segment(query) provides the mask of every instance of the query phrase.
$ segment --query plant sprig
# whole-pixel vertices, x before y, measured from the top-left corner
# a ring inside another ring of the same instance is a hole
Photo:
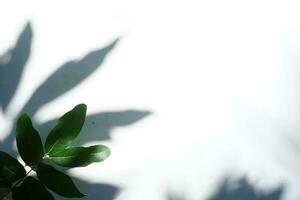
[[[21,114],[17,120],[16,131],[16,141],[19,154],[26,165],[30,167],[30,171],[26,172],[25,167],[14,158],[5,152],[0,150],[0,199],[11,194],[14,200],[54,200],[53,195],[45,188],[47,188],[59,195],[70,198],[80,198],[84,196],[78,189],[70,177],[49,164],[50,163],[69,168],[86,166],[94,162],[100,162],[106,159],[110,154],[110,149],[103,145],[97,145],[86,147],[74,147],[70,146],[74,139],[79,135],[84,123],[86,115],[86,104],[79,104],[65,114],[59,119],[57,124],[50,132],[47,137],[44,146],[37,130],[35,129],[29,116],[25,113]],[[36,172],[37,177],[35,178],[29,175],[32,171]]]

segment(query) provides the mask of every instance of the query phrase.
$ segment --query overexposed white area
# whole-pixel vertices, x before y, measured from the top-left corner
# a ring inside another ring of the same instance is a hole
[[[152,114],[131,125],[114,129],[110,133],[111,139],[100,142],[109,146],[112,151],[110,158],[105,162],[71,170],[70,174],[92,183],[107,183],[120,188],[114,199],[121,200],[163,200],[172,192],[183,194],[187,200],[206,199],[215,192],[220,182],[227,176],[245,176],[260,190],[269,190],[284,185],[283,200],[300,199],[300,138],[298,134],[300,118],[300,23],[299,2],[284,0],[275,1],[267,0],[214,0],[210,1],[198,0],[151,0],[69,1],[22,1],[10,0],[2,3],[0,7],[0,56],[13,46],[26,23],[30,22],[33,30],[33,40],[31,54],[15,96],[8,106],[7,112],[0,117],[0,140],[12,126],[12,120],[40,84],[52,73],[67,61],[80,59],[91,51],[104,47],[115,39],[120,38],[119,42],[106,58],[103,64],[89,77],[79,85],[67,93],[42,107],[34,117],[40,123],[59,116],[77,104],[83,102],[87,104],[89,114],[100,112],[119,111],[131,109],[152,111]]]

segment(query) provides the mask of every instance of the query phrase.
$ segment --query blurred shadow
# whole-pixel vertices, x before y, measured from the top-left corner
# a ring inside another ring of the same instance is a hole
[[[170,193],[167,195],[167,200],[186,200],[186,199],[183,195],[179,195]]]
[[[230,177],[226,177],[222,182],[216,193],[211,196],[214,196],[207,199],[210,200],[280,200],[282,196],[284,191],[284,187],[279,187],[270,191],[264,191],[256,189],[253,185],[248,182],[247,178],[244,177],[234,181]],[[166,199],[169,200],[187,200],[189,199],[183,196],[185,195],[179,195],[172,193],[168,193]]]
[[[104,48],[98,49],[89,53],[82,58],[67,62],[55,71],[45,82],[40,85],[17,115],[18,116],[23,112],[27,112],[31,117],[43,106],[69,91],[78,85],[93,73],[103,62],[107,56],[116,45],[119,39],[117,39]],[[16,90],[19,85],[25,66],[30,54],[33,32],[29,22],[20,35],[15,46],[11,51],[0,58],[0,102],[1,108],[5,111]],[[86,117],[86,121],[82,131],[84,136],[81,137],[82,142],[105,140],[110,139],[110,131],[116,127],[123,126],[127,126],[140,120],[151,113],[147,111],[127,110],[128,111],[114,112],[96,113]],[[110,185],[97,183],[92,184],[77,178],[74,180],[82,191],[90,195],[82,199],[92,199],[112,200],[117,192],[118,188]],[[9,135],[1,141],[0,149],[16,157],[17,153],[14,147],[15,135],[15,124],[17,119],[13,119],[14,123]],[[43,124],[39,124],[33,120],[34,126],[41,130],[43,136],[50,131],[58,119],[52,120]]]
[[[23,111],[33,116],[39,108],[70,90],[79,84],[94,72],[103,62],[108,53],[114,48],[117,43],[119,39],[117,39],[107,46],[89,53],[80,60],[76,60],[70,61],[64,64],[55,71],[45,82],[41,84],[24,107]]]
[[[21,110],[18,115],[22,112],[26,112],[32,117],[42,106],[67,92],[79,84],[95,71],[103,62],[105,58],[114,47],[119,39],[117,39],[105,47],[89,53],[81,59],[77,59],[73,61],[70,61],[63,65],[51,75],[49,77],[45,82],[41,84]],[[29,56],[33,33],[30,23],[28,23],[17,40],[17,44],[11,52],[13,52],[11,57],[7,63],[1,68],[0,90],[2,99],[1,105],[8,105],[10,100],[19,84],[22,74],[24,68]],[[15,124],[14,125],[10,133],[2,142],[1,147],[14,156],[17,155],[13,147],[15,137],[14,134]],[[3,61],[8,56],[2,56]],[[33,121],[34,125],[38,124]],[[16,120],[14,119],[14,124]]]
[[[16,90],[26,63],[29,58],[31,50],[32,36],[32,29],[30,23],[28,23],[20,35],[16,43],[15,47],[10,50],[5,54],[0,57],[0,94],[1,92],[0,99],[0,104],[3,111],[5,112],[6,108],[14,94]]]
[[[86,196],[82,198],[71,198],[74,200],[113,200],[118,192],[119,188],[116,187],[108,184],[96,183],[90,183],[77,178],[71,178],[78,187],[82,193],[86,194]],[[52,196],[54,196],[56,200],[70,200],[70,198],[65,198],[55,194]]]
[[[248,181],[245,177],[244,177],[237,181],[233,181],[229,178],[226,178],[222,183],[219,189],[216,193],[210,200],[280,200],[282,196],[284,189],[282,186],[271,191],[263,191],[259,190],[259,191],[251,184]]]
[[[75,142],[84,143],[94,141],[106,140],[110,139],[110,133],[114,128],[119,127],[128,126],[142,119],[150,114],[150,111],[127,110],[128,111],[114,112],[105,112],[93,114],[87,116],[81,133],[78,137]],[[45,137],[44,133],[48,133],[51,129],[56,124],[58,119],[55,119],[40,125],[38,129],[43,135]]]

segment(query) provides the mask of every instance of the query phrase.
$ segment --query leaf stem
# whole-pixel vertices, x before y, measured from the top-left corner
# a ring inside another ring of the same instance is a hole
[[[10,188],[13,188],[17,186],[23,181],[24,181],[24,180],[34,169],[35,168],[31,168],[22,179],[20,179]]]
[[[42,159],[44,160],[49,158],[50,156],[46,153],[43,157]]]

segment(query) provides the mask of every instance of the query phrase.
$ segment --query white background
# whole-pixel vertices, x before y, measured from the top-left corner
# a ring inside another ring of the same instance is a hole
[[[43,107],[34,117],[37,121],[42,122],[59,116],[80,102],[87,103],[89,114],[101,111],[119,111],[129,109],[150,110],[151,115],[130,126],[113,130],[111,134],[112,139],[101,142],[112,148],[112,155],[106,162],[72,170],[71,174],[92,183],[108,183],[122,188],[116,196],[117,200],[164,200],[169,190],[184,193],[187,199],[204,199],[211,195],[219,182],[226,175],[245,176],[259,188],[267,190],[285,184],[284,199],[299,199],[300,155],[295,146],[299,145],[300,95],[300,24],[299,3],[285,0],[275,1],[259,0],[245,1],[197,0],[176,1],[163,0],[59,1],[53,0],[49,2],[28,0],[24,1],[10,1],[2,2],[0,9],[0,54],[4,54],[15,42],[26,23],[30,20],[33,30],[33,44],[30,58],[27,64],[19,87],[5,114],[0,117],[1,131],[4,133],[11,128],[13,117],[29,98],[33,92],[50,74],[67,61],[81,58],[91,51],[103,47],[119,37],[121,38],[114,50],[110,53],[101,67],[80,85],[68,93]],[[0,139],[6,135],[1,133]]]

